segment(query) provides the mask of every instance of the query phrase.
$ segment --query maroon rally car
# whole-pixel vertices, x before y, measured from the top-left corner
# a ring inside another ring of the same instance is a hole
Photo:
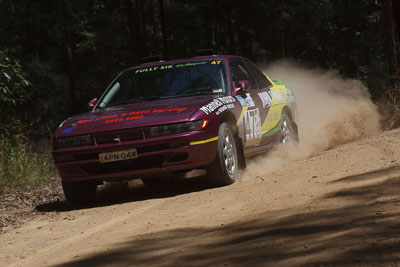
[[[140,178],[145,185],[153,185],[183,174],[194,169],[206,169],[208,179],[215,185],[227,185],[235,182],[239,168],[245,168],[245,157],[258,153],[281,143],[286,144],[297,139],[296,104],[293,92],[278,80],[272,80],[247,59],[236,56],[206,56],[180,60],[151,62],[130,68],[122,72],[110,85],[99,99],[94,99],[89,103],[90,111],[65,120],[54,133],[53,144],[53,155],[56,167],[62,179],[63,190],[68,201],[73,204],[82,204],[93,200],[98,185],[105,181],[127,180]]]

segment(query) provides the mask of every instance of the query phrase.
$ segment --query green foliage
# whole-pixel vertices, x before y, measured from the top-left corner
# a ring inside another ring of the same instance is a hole
[[[26,79],[21,66],[19,62],[11,59],[3,52],[0,51],[0,104],[2,115],[11,115],[13,107],[14,109],[24,104],[28,101],[29,97],[29,93],[28,89],[31,83]]]
[[[34,151],[33,146],[28,143],[26,138],[21,135],[18,135],[11,137],[5,133],[0,136],[0,193],[9,188],[29,186],[36,186],[45,181],[55,176],[55,171],[49,155],[49,149],[45,150],[41,149],[48,152],[40,152]]]

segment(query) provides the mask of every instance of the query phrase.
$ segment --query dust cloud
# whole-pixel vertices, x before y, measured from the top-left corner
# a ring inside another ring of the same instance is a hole
[[[289,148],[279,147],[264,156],[249,160],[247,168],[242,177],[252,177],[265,174],[290,162],[304,159],[339,145],[356,140],[362,137],[373,135],[380,131],[380,117],[376,106],[371,102],[368,90],[361,81],[342,78],[337,71],[316,70],[303,68],[291,62],[281,62],[262,68],[267,75],[274,79],[280,79],[294,92],[297,101],[299,140],[299,144]]]

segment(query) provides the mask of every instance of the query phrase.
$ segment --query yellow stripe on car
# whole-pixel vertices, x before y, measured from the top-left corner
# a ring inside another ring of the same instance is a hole
[[[276,105],[272,105],[269,110],[266,118],[262,125],[262,129],[261,131],[263,135],[275,128],[280,121],[283,108],[284,108],[287,103],[284,102],[284,103]],[[272,87],[271,90],[276,91],[283,97],[283,95],[281,89],[285,88],[285,86],[277,85],[274,82]]]
[[[218,140],[218,136],[208,139],[199,141],[190,142],[190,145],[197,145],[206,143],[214,141],[217,141]]]
[[[265,120],[262,125],[262,134],[264,134],[275,128],[278,123],[280,122],[282,110],[283,110],[284,104],[278,104],[280,105],[275,105],[270,107],[268,114]]]

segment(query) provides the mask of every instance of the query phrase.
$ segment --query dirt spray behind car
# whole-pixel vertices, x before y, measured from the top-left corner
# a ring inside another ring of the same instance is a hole
[[[281,167],[293,161],[307,158],[339,145],[372,135],[380,131],[380,117],[377,108],[371,100],[367,87],[361,81],[343,78],[335,69],[330,71],[307,69],[291,62],[286,61],[273,64],[263,68],[271,77],[280,79],[292,89],[296,97],[299,116],[299,123],[298,127],[300,139],[300,144],[294,149],[285,149],[279,148],[264,156],[259,157],[249,162],[244,178],[262,174]]]

